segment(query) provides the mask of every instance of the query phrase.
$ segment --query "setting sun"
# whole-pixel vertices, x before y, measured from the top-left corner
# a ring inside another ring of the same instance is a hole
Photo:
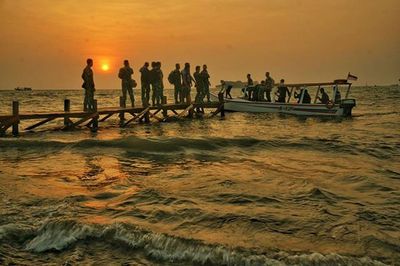
[[[101,69],[104,71],[108,71],[109,69],[109,65],[107,64],[102,64]]]

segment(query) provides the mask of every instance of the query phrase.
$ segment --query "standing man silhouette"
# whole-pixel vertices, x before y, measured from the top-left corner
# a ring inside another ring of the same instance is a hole
[[[194,81],[195,83],[195,81],[190,72],[190,65],[189,63],[185,63],[184,69],[181,71],[182,79],[182,90],[184,97],[184,102],[188,103],[188,105],[191,101],[190,92],[191,94],[191,88]]]
[[[150,95],[150,70],[148,69],[149,65],[148,61],[147,63],[146,61],[144,65],[140,70],[141,74],[141,91],[142,105],[145,106],[149,105]]]
[[[125,107],[127,97],[127,93],[129,93],[130,98],[131,102],[131,106],[134,107],[134,103],[135,101],[133,92],[133,88],[134,86],[132,77],[133,73],[133,69],[130,67],[129,62],[128,60],[124,60],[124,65],[119,71],[118,77],[121,79],[121,83],[123,98],[124,105]]]
[[[201,74],[203,81],[203,88],[202,97],[205,98],[203,97],[207,96],[207,102],[210,102],[210,87],[211,85],[210,80],[210,76],[207,69],[207,65],[204,64],[203,66],[203,70],[202,70]]]
[[[89,111],[94,109],[94,94],[95,88],[93,71],[92,69],[93,63],[93,59],[89,58],[85,61],[87,62],[87,66],[85,67],[81,76],[83,80],[82,88],[85,90],[84,99],[84,104],[83,102],[84,107],[84,111]]]
[[[270,76],[270,72],[266,72],[265,76],[266,76],[265,84],[266,88],[266,92],[265,90],[267,101],[270,102],[271,102],[271,93],[273,88],[275,84],[274,79]]]

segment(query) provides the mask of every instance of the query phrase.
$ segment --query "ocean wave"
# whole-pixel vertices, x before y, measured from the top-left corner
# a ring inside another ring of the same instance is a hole
[[[148,258],[158,261],[179,262],[185,262],[189,264],[212,265],[335,265],[385,265],[380,262],[367,257],[358,257],[346,256],[332,253],[324,255],[319,253],[298,254],[300,253],[291,254],[281,251],[271,251],[261,254],[254,251],[241,248],[231,248],[220,245],[211,245],[198,240],[176,237],[144,230],[136,226],[125,223],[117,223],[106,225],[80,223],[74,220],[49,220],[35,231],[29,230],[22,230],[16,226],[0,226],[0,242],[6,239],[9,240],[17,235],[25,235],[25,247],[27,251],[39,253],[54,250],[59,251],[66,250],[80,241],[99,241],[113,245],[124,245],[129,248],[143,251]]]
[[[187,150],[202,151],[217,151],[232,148],[237,148],[250,151],[261,150],[271,150],[277,148],[313,150],[324,152],[344,153],[354,155],[366,154],[378,158],[387,158],[395,155],[399,155],[400,143],[396,142],[390,143],[385,142],[357,143],[347,142],[339,139],[313,138],[305,137],[291,140],[283,139],[274,139],[266,140],[248,137],[232,138],[209,137],[197,138],[165,137],[155,138],[146,138],[131,136],[112,140],[105,140],[87,139],[74,142],[49,141],[45,140],[0,140],[0,149],[12,149],[32,151],[33,149],[48,150],[76,149],[82,152],[97,148],[114,148],[129,152],[141,154],[144,153],[161,153],[163,154],[183,152]]]

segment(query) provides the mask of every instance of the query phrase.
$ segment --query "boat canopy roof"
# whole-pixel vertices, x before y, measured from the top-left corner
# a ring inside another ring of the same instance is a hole
[[[346,79],[338,79],[331,82],[325,82],[307,83],[299,83],[289,84],[285,84],[285,86],[290,87],[304,87],[317,86],[321,86],[338,85],[350,85],[353,83],[349,83]],[[277,86],[280,84],[278,83],[275,85]]]

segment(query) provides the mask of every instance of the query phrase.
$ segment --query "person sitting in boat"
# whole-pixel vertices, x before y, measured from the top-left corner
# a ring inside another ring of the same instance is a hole
[[[297,103],[311,103],[311,96],[309,94],[307,89],[300,89],[300,92],[299,93],[295,92],[294,94],[294,98],[298,99]],[[303,98],[301,102],[301,100],[303,94]]]
[[[303,94],[303,89],[301,89],[298,87],[294,93],[294,98],[297,99],[297,103],[300,103],[302,92]],[[300,89],[299,93],[297,93],[297,89],[298,90]]]
[[[284,82],[285,82],[283,78],[282,80],[281,78],[280,83],[278,86],[278,90],[276,94],[278,97],[278,98],[276,102],[286,103],[286,95],[290,95],[290,91],[288,90],[287,86],[285,86]]]
[[[264,95],[266,90],[265,81],[263,80],[262,79],[261,84],[256,85],[256,91],[255,95],[254,100],[259,101],[263,101],[265,100]]]
[[[320,102],[322,104],[327,104],[329,101],[329,97],[327,93],[325,92],[324,88],[320,88],[321,97],[317,97],[317,98]]]
[[[311,98],[310,94],[309,94],[307,89],[304,89],[304,94],[302,103],[309,104],[311,103]]]

